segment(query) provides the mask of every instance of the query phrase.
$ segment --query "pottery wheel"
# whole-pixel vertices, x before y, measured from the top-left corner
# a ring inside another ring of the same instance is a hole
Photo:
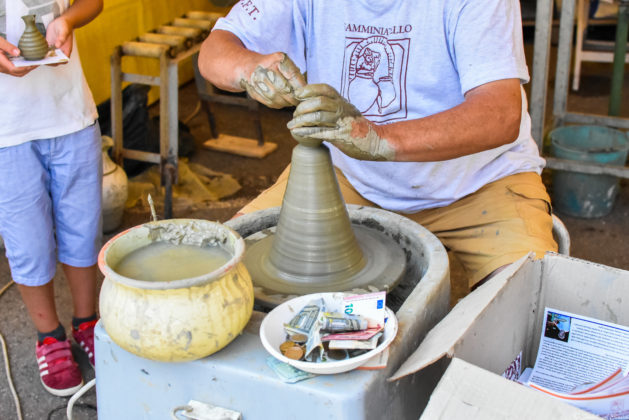
[[[312,293],[327,292],[351,292],[360,289],[364,292],[380,290],[391,291],[400,280],[406,268],[406,260],[404,252],[400,246],[389,237],[377,230],[355,224],[352,228],[359,246],[363,252],[366,263],[364,267],[355,274],[344,279],[335,279],[333,274],[314,279],[310,277],[300,277],[276,270],[269,262],[268,255],[274,239],[275,227],[254,233],[246,238],[247,250],[243,261],[251,275],[255,288],[255,296],[257,301],[275,306],[292,296]]]
[[[374,228],[352,224],[336,178],[329,151],[318,139],[298,138],[299,144],[293,149],[290,170],[279,216],[274,232],[267,232],[264,238],[257,237],[254,244],[251,239],[243,261],[251,276],[258,302],[272,303],[282,300],[282,296],[329,292],[347,292],[362,293],[378,290],[390,291],[397,283],[405,271],[405,255],[400,246],[382,232]]]

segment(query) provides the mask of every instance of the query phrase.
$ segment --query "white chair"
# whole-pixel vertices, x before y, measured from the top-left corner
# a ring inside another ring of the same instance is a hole
[[[570,254],[570,238],[569,233],[566,227],[562,221],[557,216],[553,214],[552,216],[553,222],[553,235],[558,245],[558,253],[569,256]]]
[[[576,21],[576,41],[574,63],[572,89],[575,91],[579,90],[581,67],[583,61],[596,62],[612,63],[614,54],[614,41],[610,41],[590,40],[586,38],[586,34],[588,26],[597,25],[614,25],[617,19],[618,5],[604,0],[600,0],[594,18],[589,18],[590,0],[577,0]],[[629,63],[629,52],[625,58],[625,62]]]

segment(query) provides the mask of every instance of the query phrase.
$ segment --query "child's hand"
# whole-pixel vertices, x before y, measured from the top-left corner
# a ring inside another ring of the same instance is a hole
[[[6,54],[19,57],[20,53],[19,49],[4,39],[5,38],[0,37],[0,73],[4,73],[13,76],[17,77],[21,77],[27,74],[31,71],[38,66],[16,67],[9,59]]]
[[[59,48],[69,58],[72,51],[73,28],[68,21],[62,15],[51,22],[46,29],[46,39],[49,45]]]

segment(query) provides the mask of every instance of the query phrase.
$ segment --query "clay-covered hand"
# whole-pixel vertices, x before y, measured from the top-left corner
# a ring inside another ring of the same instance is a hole
[[[299,69],[291,59],[285,53],[278,53],[268,56],[270,62],[259,64],[250,76],[248,80],[244,78],[240,80],[240,85],[254,99],[271,108],[277,109],[296,105],[300,102],[294,97],[294,90],[306,84],[305,79]]]
[[[21,77],[27,74],[38,66],[34,66],[16,67],[11,61],[7,55],[16,57],[20,55],[20,51],[17,47],[10,43],[4,38],[0,37],[0,73],[2,73],[17,77]]]
[[[62,15],[51,22],[46,29],[46,39],[49,45],[59,49],[68,57],[71,55],[73,43],[73,28],[68,21]]]
[[[326,84],[311,84],[295,90],[295,96],[301,101],[293,114],[293,118],[287,125],[295,139],[301,142],[328,141],[349,156],[361,160],[383,161],[394,160],[395,156],[395,150],[387,141],[379,135],[377,126],[362,116],[360,112],[332,87]]]

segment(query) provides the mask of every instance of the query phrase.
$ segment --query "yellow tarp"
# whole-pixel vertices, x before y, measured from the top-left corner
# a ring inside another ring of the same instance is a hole
[[[110,98],[110,56],[115,46],[120,45],[173,20],[191,10],[201,10],[227,13],[230,8],[220,8],[215,6],[208,0],[104,0],[104,10],[94,21],[76,31],[76,36],[84,72],[97,104]],[[123,61],[123,71],[158,76],[159,71],[158,61],[153,59],[139,59],[126,57]],[[193,70],[190,60],[186,60],[179,66],[179,77],[180,83],[193,79]],[[150,103],[157,98],[157,89],[153,88],[149,99]]]

